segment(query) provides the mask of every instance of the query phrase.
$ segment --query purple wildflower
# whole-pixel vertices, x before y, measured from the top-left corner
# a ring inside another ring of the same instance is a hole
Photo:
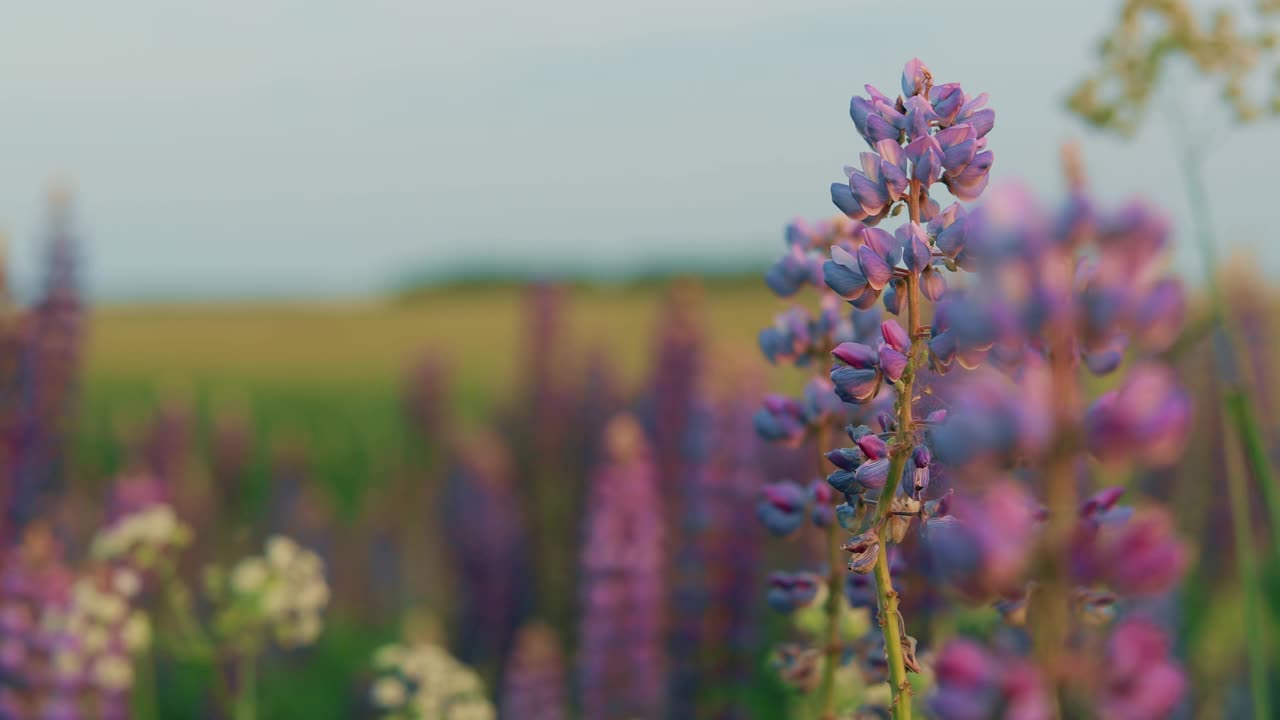
[[[1169,716],[1178,704],[1186,688],[1186,681],[1181,670],[1170,657],[1170,643],[1166,636],[1156,625],[1140,617],[1133,617],[1122,620],[1112,633],[1107,646],[1106,670],[1101,681],[1102,686],[1097,697],[1098,709],[1102,717],[1127,718],[1134,720],[1156,720]]]
[[[582,554],[582,612],[579,627],[578,676],[582,694],[582,709],[584,720],[601,720],[614,717],[661,717],[665,687],[665,662],[662,609],[664,568],[662,508],[655,470],[640,425],[629,416],[621,415],[610,421],[606,436],[609,457],[592,478]]]
[[[521,628],[517,635],[505,668],[499,716],[505,720],[564,720],[569,717],[564,660],[559,640],[551,626],[540,623],[532,623]]]

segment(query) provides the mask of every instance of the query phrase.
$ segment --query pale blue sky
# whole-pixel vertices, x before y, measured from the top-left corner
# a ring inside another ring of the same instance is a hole
[[[503,258],[539,271],[584,265],[611,270],[659,260],[773,256],[787,218],[830,214],[828,186],[863,147],[847,115],[848,97],[867,82],[893,92],[903,61],[919,54],[939,78],[992,94],[996,180],[1023,177],[1048,195],[1060,190],[1057,147],[1066,138],[1081,137],[1097,190],[1118,195],[1144,190],[1182,219],[1182,197],[1166,135],[1157,124],[1131,145],[1090,134],[1060,109],[1063,93],[1091,62],[1093,46],[1115,11],[1116,2],[916,1],[907,17],[902,4],[816,0],[660,0],[641,3],[587,0],[428,2],[260,2],[23,3],[9,9],[0,30],[0,220],[10,231],[19,272],[29,279],[43,217],[43,191],[51,177],[74,177],[93,288],[101,296],[359,293],[386,286],[407,271]],[[1258,245],[1272,213],[1270,166],[1257,158],[1275,153],[1280,125],[1233,134],[1220,143],[1209,165],[1211,182],[1233,190],[1215,197],[1223,237],[1239,245]],[[1259,250],[1267,268],[1280,268],[1280,250]],[[1179,267],[1194,272],[1191,248],[1182,249]]]

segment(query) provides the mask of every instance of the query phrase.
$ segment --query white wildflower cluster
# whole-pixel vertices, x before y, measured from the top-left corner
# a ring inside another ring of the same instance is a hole
[[[151,625],[145,613],[136,608],[135,600],[142,587],[142,579],[138,572],[126,566],[104,566],[97,571],[81,576],[72,587],[69,603],[64,606],[50,605],[43,610],[40,629],[51,639],[51,670],[60,683],[82,685],[109,695],[126,693],[132,686],[134,677],[133,658],[150,647]]]
[[[266,541],[263,555],[250,556],[239,561],[232,569],[229,576],[230,605],[229,616],[241,630],[254,630],[266,626],[281,647],[296,648],[311,645],[318,637],[323,627],[323,612],[330,601],[330,588],[326,581],[324,562],[316,553],[283,536],[272,536]]]
[[[125,563],[144,572],[155,569],[165,562],[172,562],[179,551],[191,543],[191,529],[179,520],[172,507],[161,504],[155,504],[123,516],[98,532],[91,543],[91,555],[97,559]]]
[[[496,716],[492,705],[485,695],[483,685],[476,672],[455,659],[439,646],[425,643],[411,646],[389,645],[378,650],[373,660],[378,676],[371,689],[372,702],[383,712],[384,720],[493,720]]]

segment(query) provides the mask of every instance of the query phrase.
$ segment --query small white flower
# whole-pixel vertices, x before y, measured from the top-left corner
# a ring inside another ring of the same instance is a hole
[[[67,679],[73,678],[79,675],[83,670],[83,660],[79,653],[71,649],[61,649],[53,656],[53,665],[54,671],[60,678]]]
[[[90,608],[95,606],[99,593],[91,580],[87,578],[80,578],[74,584],[72,590],[72,604],[81,608]]]
[[[96,596],[93,603],[86,608],[89,613],[108,624],[114,624],[124,618],[128,610],[126,602],[118,595],[104,593]]]
[[[283,536],[277,535],[269,538],[266,542],[266,557],[273,567],[282,569],[291,565],[299,553],[298,545],[292,540]]]
[[[269,578],[269,573],[266,563],[261,557],[254,556],[241,561],[232,569],[231,582],[232,586],[235,591],[242,594],[253,594],[261,590]]]
[[[147,648],[151,641],[151,626],[147,616],[142,611],[134,611],[126,622],[122,631],[122,638],[128,650],[134,654]]]
[[[277,583],[272,583],[261,596],[261,609],[263,613],[267,618],[272,619],[278,618],[288,611],[288,598],[285,589]]]
[[[330,591],[328,585],[322,580],[309,582],[300,589],[294,602],[300,609],[316,610],[321,609],[328,604],[330,597]]]
[[[137,531],[140,540],[146,540],[158,544],[169,544],[179,525],[176,515],[171,507],[164,505],[152,505],[134,516],[138,519]]]
[[[375,682],[372,689],[372,698],[375,704],[382,708],[389,709],[396,709],[403,705],[407,696],[407,688],[400,680],[390,677],[382,677]]]
[[[125,658],[114,654],[109,654],[101,657],[93,665],[92,677],[96,685],[105,690],[118,692],[126,690],[132,685],[134,675],[131,663]]]
[[[445,676],[444,691],[451,695],[460,695],[481,692],[482,684],[478,675],[473,670],[460,665]]]
[[[317,640],[323,629],[323,624],[319,613],[312,612],[308,613],[304,613],[296,620],[296,627],[295,638],[298,643],[302,645],[311,645]]]
[[[112,583],[116,592],[125,597],[129,598],[133,597],[141,590],[142,584],[142,580],[138,573],[128,568],[120,568],[115,571],[112,576]]]
[[[97,625],[90,625],[81,635],[81,640],[86,651],[92,654],[96,654],[105,650],[110,642],[110,635],[104,627]]]

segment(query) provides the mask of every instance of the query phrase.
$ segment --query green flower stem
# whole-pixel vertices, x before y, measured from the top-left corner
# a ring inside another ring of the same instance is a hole
[[[134,717],[140,720],[154,720],[158,719],[155,656],[151,650],[143,650],[133,657],[136,680],[132,689],[131,698],[131,709]]]
[[[254,720],[256,716],[256,694],[257,674],[256,665],[257,653],[252,651],[239,653],[236,659],[235,672],[235,695],[233,699],[233,720]]]
[[[1226,466],[1228,492],[1233,520],[1234,541],[1243,594],[1245,631],[1244,635],[1248,665],[1249,683],[1254,717],[1260,720],[1271,717],[1265,650],[1262,639],[1264,635],[1259,607],[1261,596],[1251,523],[1246,473],[1231,434],[1227,431]]]
[[[906,281],[908,312],[908,332],[911,342],[907,355],[909,361],[897,387],[897,437],[892,447],[888,477],[879,497],[872,526],[880,536],[879,548],[874,569],[879,621],[884,639],[892,698],[891,710],[894,720],[911,720],[912,689],[907,674],[902,639],[906,635],[899,609],[899,595],[893,587],[888,557],[889,534],[887,526],[896,492],[907,460],[913,448],[913,403],[915,371],[921,363],[919,356],[924,346],[921,335],[919,282],[916,275],[908,274]],[[920,182],[912,180],[908,193],[910,222],[919,223]]]
[[[1235,443],[1229,441],[1226,447],[1226,487],[1231,505],[1231,527],[1234,531],[1236,567],[1240,575],[1240,590],[1244,595],[1244,649],[1249,661],[1249,694],[1253,703],[1253,716],[1259,720],[1271,716],[1271,689],[1267,682],[1267,663],[1266,648],[1263,644],[1262,615],[1258,604],[1262,599],[1262,588],[1258,578],[1258,562],[1253,546],[1253,524],[1249,516],[1249,503],[1248,474],[1235,451]],[[1241,413],[1240,404],[1232,402],[1228,395],[1228,413]],[[1248,447],[1248,439],[1241,438],[1244,446]]]

